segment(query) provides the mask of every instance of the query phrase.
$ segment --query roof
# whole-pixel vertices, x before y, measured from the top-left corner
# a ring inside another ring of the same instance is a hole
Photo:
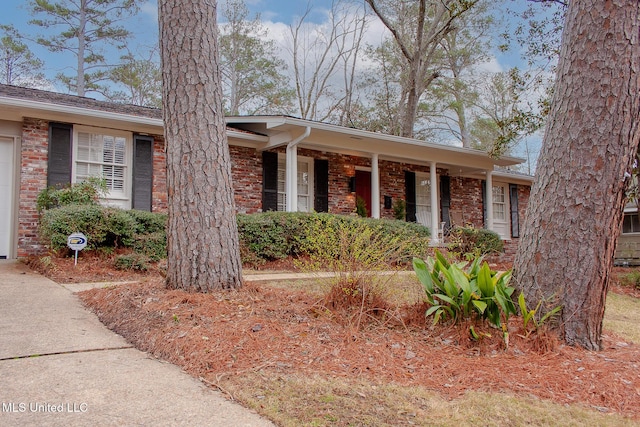
[[[265,136],[269,140],[256,148],[263,150],[282,146],[302,135],[309,129],[309,135],[299,143],[299,147],[359,156],[370,157],[375,153],[380,159],[415,164],[429,164],[436,161],[438,167],[448,169],[451,176],[475,176],[498,167],[503,168],[523,163],[524,159],[506,156],[496,159],[491,157],[484,151],[428,142],[415,139],[389,135],[286,116],[234,116],[226,118],[229,126],[250,131]],[[532,182],[533,177],[526,175],[518,177],[522,181]],[[496,175],[507,177],[507,173],[496,171]]]
[[[416,164],[428,164],[435,161],[439,168],[448,169],[451,175],[473,176],[498,167],[506,167],[524,163],[523,159],[506,156],[496,159],[492,158],[484,151],[441,144],[362,130],[287,116],[235,116],[226,118],[228,133],[231,143],[245,144],[263,150],[285,145],[309,131],[309,135],[300,142],[299,147],[324,151],[368,157],[378,155],[379,159]],[[0,118],[6,120],[21,121],[26,117],[118,129],[124,129],[140,133],[163,134],[162,110],[154,108],[96,100],[91,98],[0,84]],[[524,176],[519,179],[530,183],[534,177]]]

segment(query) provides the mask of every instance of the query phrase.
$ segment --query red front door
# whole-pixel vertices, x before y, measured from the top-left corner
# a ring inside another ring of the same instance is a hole
[[[367,212],[367,216],[370,217],[371,215],[371,172],[365,171],[356,170],[356,198],[360,197],[365,201]]]

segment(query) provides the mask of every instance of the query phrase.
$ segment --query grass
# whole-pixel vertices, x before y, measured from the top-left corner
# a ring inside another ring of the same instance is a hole
[[[640,325],[640,299],[634,298],[630,296],[612,293],[610,292],[607,297],[606,307],[603,326],[605,330],[610,330],[627,339],[635,343],[640,343],[640,328],[637,326]]]
[[[254,373],[235,378],[225,385],[226,389],[242,402],[283,426],[391,426],[406,425],[429,426],[545,426],[559,425],[568,426],[631,426],[637,423],[618,415],[604,414],[597,410],[579,405],[562,405],[533,398],[516,397],[510,394],[470,392],[456,399],[449,400],[432,391],[418,386],[410,387],[391,384],[374,384],[369,382],[316,376],[282,375],[266,376],[262,374]]]

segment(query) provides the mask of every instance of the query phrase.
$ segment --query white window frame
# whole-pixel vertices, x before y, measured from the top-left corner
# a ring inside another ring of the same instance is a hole
[[[510,201],[509,184],[505,183],[495,183],[494,181],[492,189],[493,217],[493,230],[500,236],[502,240],[511,240],[511,224]],[[502,189],[504,200],[501,202],[496,200],[496,189]],[[497,214],[499,206],[503,208],[504,218],[498,218]]]
[[[295,204],[298,212],[314,212],[314,158],[303,156],[297,156],[298,168],[298,175],[302,174],[300,164],[306,164],[307,166],[308,194],[302,194],[298,185],[298,201],[302,197],[307,197],[307,210],[300,209],[300,203]],[[278,196],[277,211],[286,211],[286,155],[282,153],[278,153]]]
[[[431,178],[429,173],[415,172],[415,183],[416,205],[416,218],[417,222],[430,228],[431,228],[432,215],[431,196]],[[419,203],[419,199],[418,194],[423,182],[426,182],[429,187],[429,191],[426,197],[427,203]],[[439,183],[439,176],[438,181]]]
[[[124,176],[123,191],[109,191],[103,201],[106,205],[118,207],[125,209],[131,209],[132,171],[133,147],[133,136],[131,132],[122,131],[104,128],[84,126],[74,126],[73,131],[72,183],[78,183],[77,170],[78,163],[87,163],[87,161],[78,159],[79,137],[79,133],[87,133],[97,135],[125,138]],[[105,163],[103,162],[92,162],[97,165]]]

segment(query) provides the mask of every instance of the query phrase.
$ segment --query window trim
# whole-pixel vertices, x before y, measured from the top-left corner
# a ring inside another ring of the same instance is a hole
[[[493,211],[494,212],[493,219],[493,231],[497,233],[502,240],[511,240],[511,221],[509,191],[509,184],[502,182],[493,182],[492,189],[492,203],[494,204]],[[499,187],[503,189],[504,199],[504,219],[497,219],[495,213],[496,212],[495,207],[496,202],[493,196],[493,189]],[[497,231],[496,229],[497,224],[505,229],[504,234]]]
[[[422,224],[431,228],[431,224],[430,224],[432,216],[433,206],[431,206],[431,192],[434,190],[431,185],[430,177],[430,173],[420,172],[415,172],[415,204],[416,216],[419,212],[419,206],[429,206],[428,219],[428,224]],[[418,204],[418,188],[422,186],[419,184],[423,181],[427,181],[429,184],[429,195],[427,204]],[[440,178],[438,174],[436,185],[436,191],[439,192]],[[440,194],[436,193],[437,199],[440,200],[438,195]],[[438,212],[438,218],[440,218],[440,212]],[[439,210],[439,205],[435,208]]]
[[[307,171],[308,175],[308,181],[309,191],[306,197],[308,197],[308,211],[302,211],[298,210],[298,204],[296,204],[296,211],[301,212],[315,212],[315,177],[314,158],[306,156],[301,156],[297,155],[297,163],[307,163],[308,167]],[[278,159],[277,168],[278,172],[281,170],[280,165],[284,163],[285,167],[284,171],[286,176],[286,155],[283,153],[278,153]],[[285,183],[285,192],[277,191],[278,196],[283,193],[286,198],[286,180]],[[280,203],[277,203],[277,209],[279,210]],[[286,200],[285,203],[284,211],[286,211]],[[300,193],[298,193],[298,197],[300,197]]]
[[[72,139],[72,171],[71,175],[72,183],[77,183],[77,163],[82,161],[78,159],[79,138],[78,133],[85,133],[121,137],[125,139],[125,160],[124,169],[125,167],[123,190],[122,194],[112,194],[110,191],[103,199],[107,205],[112,205],[126,209],[131,209],[132,190],[133,148],[133,133],[125,131],[97,127],[78,125],[74,125]]]

